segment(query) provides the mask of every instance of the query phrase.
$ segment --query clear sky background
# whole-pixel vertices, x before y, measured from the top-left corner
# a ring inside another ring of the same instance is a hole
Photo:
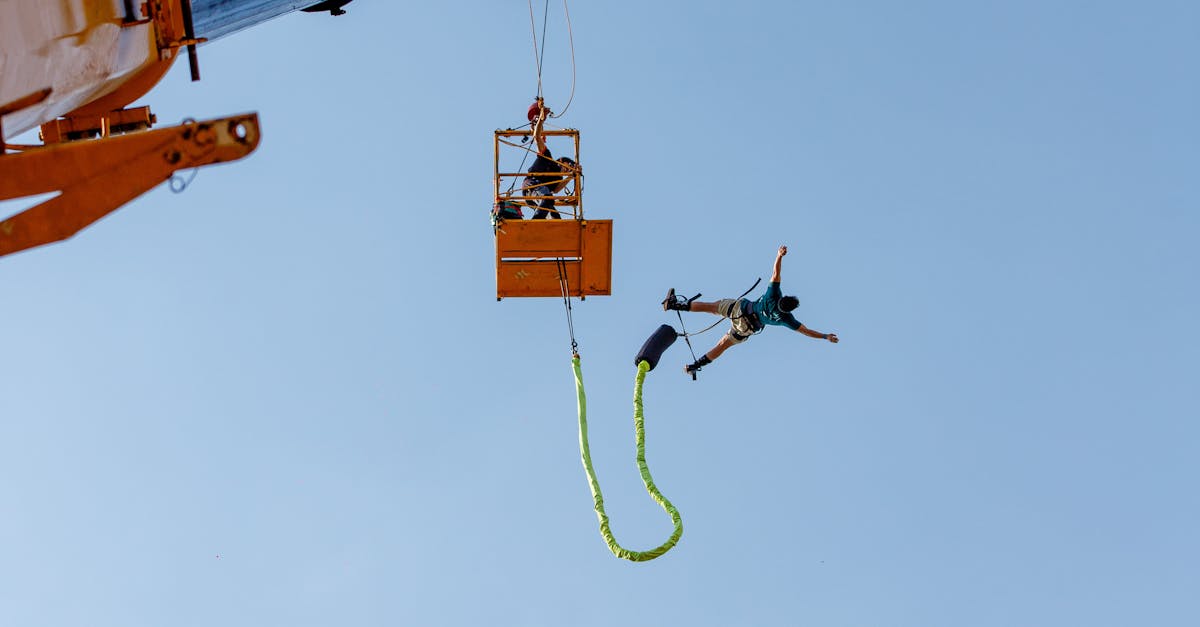
[[[634,461],[631,397],[636,349],[660,323],[679,324],[658,307],[666,289],[734,297],[769,271],[777,245],[788,244],[782,288],[800,297],[799,320],[843,339],[837,346],[774,328],[731,350],[693,382],[680,371],[691,358],[680,341],[646,381],[647,459],[658,485],[682,512],[686,531],[676,549],[649,564],[616,560],[602,544],[579,456],[569,338],[561,300],[495,300],[490,207],[493,129],[520,125],[537,86],[526,2],[357,2],[341,18],[295,13],[200,48],[203,82],[191,84],[183,62],[146,98],[163,124],[258,110],[264,141],[246,161],[204,169],[182,195],[161,186],[68,242],[0,259],[5,335],[0,387],[0,625],[117,626],[392,625],[1164,626],[1200,625],[1200,495],[1197,486],[1200,223],[1200,10],[1194,2],[572,2],[578,85],[562,124],[581,129],[588,216],[615,220],[613,294],[573,304],[588,396],[593,455],[618,540],[636,550],[658,545],[671,523],[644,492]],[[561,110],[572,76],[562,5],[551,1],[544,79],[548,104]],[[685,313],[692,331],[713,318]],[[717,330],[697,339],[699,351],[717,341]]]

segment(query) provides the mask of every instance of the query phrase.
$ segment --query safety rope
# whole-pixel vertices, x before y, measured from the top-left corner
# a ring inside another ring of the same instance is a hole
[[[634,389],[634,415],[637,464],[644,484],[649,494],[671,518],[675,529],[666,541],[657,547],[646,551],[634,551],[621,547],[612,533],[608,516],[604,508],[603,498],[590,455],[586,415],[586,401],[579,355],[573,355],[572,365],[576,383],[578,402],[579,442],[582,461],[590,487],[602,537],[611,552],[617,557],[631,561],[639,562],[652,560],[664,554],[676,545],[683,532],[681,516],[677,510],[655,485],[645,460],[645,440],[642,392],[645,377],[651,366],[644,360],[639,362]]]

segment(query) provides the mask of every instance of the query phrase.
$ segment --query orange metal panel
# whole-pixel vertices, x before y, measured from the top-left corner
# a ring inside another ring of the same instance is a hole
[[[520,261],[500,261],[497,266],[497,297],[561,297],[562,291],[559,276],[559,265],[555,259]],[[580,262],[576,260],[563,261],[567,272],[567,283],[569,295],[577,297],[587,295],[580,291]]]
[[[581,277],[582,291],[588,295],[611,295],[612,220],[589,220],[584,223],[583,230],[581,257]]]
[[[581,253],[581,222],[574,220],[548,220],[505,221],[497,232],[496,244],[498,258],[580,257]]]
[[[611,295],[611,252],[612,220],[546,220],[528,221],[510,220],[503,223],[497,231],[497,297],[548,297],[561,296],[557,259],[562,258],[566,260],[568,290],[571,296]]]

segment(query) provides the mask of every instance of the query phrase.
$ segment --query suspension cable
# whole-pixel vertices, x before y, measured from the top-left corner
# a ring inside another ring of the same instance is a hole
[[[564,115],[569,108],[573,100],[576,84],[576,70],[575,51],[573,41],[573,32],[567,0],[563,0],[564,11],[566,18],[568,32],[572,70],[572,78],[570,94],[567,103],[559,113],[551,116],[556,118]],[[544,36],[543,38],[543,46],[544,44]]]
[[[549,0],[545,0],[543,15],[543,28],[540,43],[536,29],[536,20],[533,5],[533,0],[528,0],[533,46],[537,76],[537,98],[543,98],[542,76],[548,19],[548,8]],[[559,113],[549,115],[550,118],[562,117],[573,103],[577,80],[577,68],[573,38],[573,27],[569,12],[569,6],[567,0],[563,0],[563,6],[567,26],[572,75],[571,86],[567,103]]]
[[[537,33],[532,0],[528,0],[532,36],[537,76],[537,97],[542,98],[542,58],[539,53]],[[544,19],[543,44],[544,48],[545,17]],[[547,13],[548,11],[548,0],[547,1]]]
[[[578,358],[578,345],[574,334],[573,319],[573,314],[570,302],[569,288],[567,280],[566,261],[560,257],[556,259],[556,263],[568,326],[571,343],[571,350],[574,357]]]

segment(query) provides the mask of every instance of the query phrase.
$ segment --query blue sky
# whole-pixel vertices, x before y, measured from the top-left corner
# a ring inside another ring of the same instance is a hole
[[[200,48],[203,82],[191,85],[182,63],[146,99],[162,123],[258,110],[264,141],[246,161],[204,169],[182,195],[160,187],[68,242],[0,260],[7,332],[0,374],[0,623],[15,625],[714,625],[928,626],[1195,625],[1199,620],[1200,500],[1197,496],[1198,211],[1200,10],[1186,2],[839,3],[572,2],[578,83],[563,124],[581,129],[588,216],[615,220],[613,295],[574,303],[595,461],[617,538],[632,549],[658,545],[671,523],[643,491],[633,458],[632,355],[666,316],[657,305],[667,288],[732,297],[769,272],[776,246],[788,244],[782,287],[800,298],[799,320],[842,337],[837,346],[773,328],[728,352],[694,383],[679,371],[691,357],[679,342],[646,381],[647,456],[658,485],[684,515],[681,543],[657,561],[635,565],[610,556],[600,539],[579,457],[569,343],[561,301],[495,299],[490,207],[491,130],[521,124],[536,87],[527,4],[356,2],[344,17],[293,14]],[[570,90],[571,70],[561,6],[552,2],[544,78],[547,102],[558,109]],[[712,319],[689,313],[689,330]]]

